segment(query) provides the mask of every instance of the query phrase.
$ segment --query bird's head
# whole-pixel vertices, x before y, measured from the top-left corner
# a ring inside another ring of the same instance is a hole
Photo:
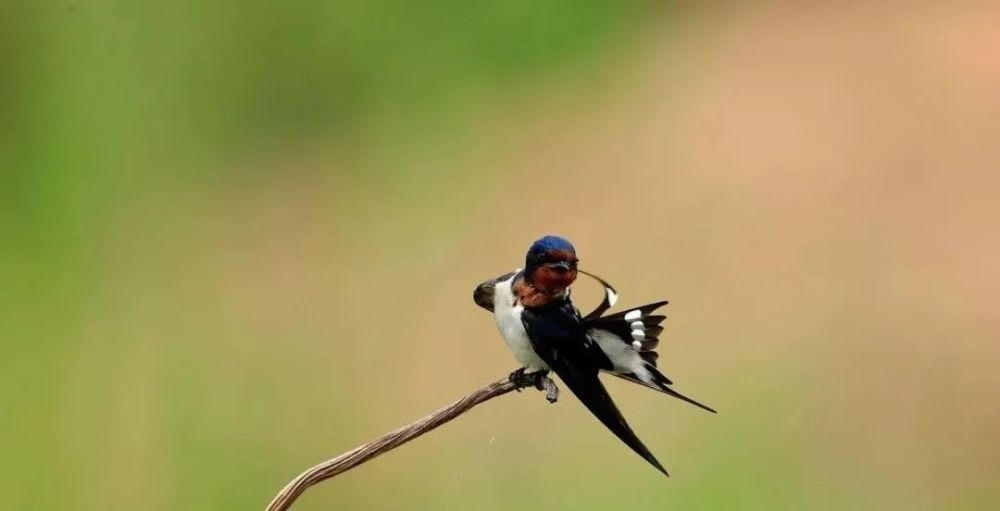
[[[549,235],[535,241],[527,252],[524,270],[525,278],[539,290],[549,294],[554,294],[560,292],[572,284],[577,276],[577,259],[575,249],[571,243],[563,238]]]

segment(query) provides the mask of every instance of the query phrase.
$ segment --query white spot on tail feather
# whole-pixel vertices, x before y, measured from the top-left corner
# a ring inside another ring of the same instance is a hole
[[[623,319],[627,321],[633,321],[637,320],[641,318],[642,314],[641,310],[636,309],[629,312],[625,314]]]

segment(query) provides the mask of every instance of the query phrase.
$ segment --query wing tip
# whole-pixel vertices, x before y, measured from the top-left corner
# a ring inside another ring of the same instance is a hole
[[[670,476],[669,472],[653,457],[651,455],[650,458],[646,460],[651,464],[660,472],[665,476],[669,478]]]
[[[633,446],[633,450],[641,457],[656,469],[668,478],[670,475],[666,469],[656,458],[649,450],[642,446],[642,449],[637,449]]]

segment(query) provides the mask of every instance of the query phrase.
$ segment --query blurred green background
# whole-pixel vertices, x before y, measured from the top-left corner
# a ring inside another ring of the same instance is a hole
[[[660,363],[683,390],[721,410],[717,417],[617,380],[606,382],[635,429],[675,476],[666,480],[619,444],[570,397],[551,407],[533,392],[502,398],[386,456],[307,492],[294,509],[869,509],[986,510],[1000,506],[999,270],[1000,10],[994,2],[802,6],[781,2],[712,3],[700,7],[639,1],[369,2],[102,1],[14,2],[0,4],[0,490],[7,510],[260,509],[298,471],[432,411],[515,367],[489,316],[470,301],[474,284],[518,267],[531,240],[555,232],[574,240],[585,267],[616,283],[626,304],[671,299]],[[575,296],[585,309],[599,297],[595,285],[581,281]]]

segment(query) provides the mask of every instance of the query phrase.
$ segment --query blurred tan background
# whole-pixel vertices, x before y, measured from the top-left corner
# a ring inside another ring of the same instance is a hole
[[[617,380],[606,382],[635,429],[674,476],[667,481],[619,444],[569,395],[553,407],[533,392],[496,400],[422,439],[308,492],[295,509],[867,509],[988,510],[1000,505],[1000,420],[998,360],[1000,261],[1000,8],[990,2],[808,6],[756,1],[696,7],[640,2],[361,2],[269,4],[219,1],[12,3],[0,8],[0,329],[2,337],[0,480],[5,510],[260,509],[299,470],[413,420],[516,367],[489,317],[470,300],[474,284],[519,266],[529,242],[546,233],[563,234],[576,244],[584,266],[618,286],[624,305],[670,298],[661,362],[679,388],[721,410],[717,417]],[[585,309],[598,300],[596,285],[581,281],[575,296]]]

